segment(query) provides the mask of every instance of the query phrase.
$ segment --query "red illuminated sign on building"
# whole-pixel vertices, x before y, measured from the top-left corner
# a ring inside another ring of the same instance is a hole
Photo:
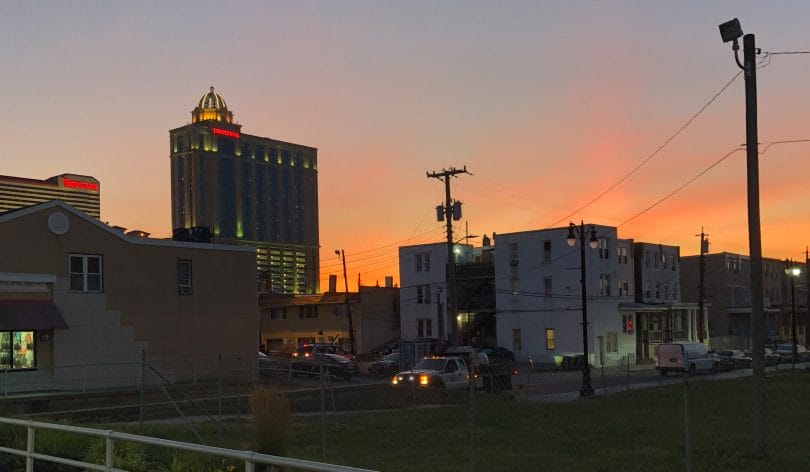
[[[64,187],[95,191],[99,191],[99,186],[97,183],[87,182],[70,179],[65,177],[62,181]]]
[[[239,138],[239,133],[234,131],[227,130],[218,128],[212,128],[212,133],[216,135],[220,135],[233,138]]]

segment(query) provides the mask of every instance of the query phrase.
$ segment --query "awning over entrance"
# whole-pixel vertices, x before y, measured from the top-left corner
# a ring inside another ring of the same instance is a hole
[[[51,329],[64,329],[69,328],[58,309],[51,300],[0,300],[0,331],[46,330]]]

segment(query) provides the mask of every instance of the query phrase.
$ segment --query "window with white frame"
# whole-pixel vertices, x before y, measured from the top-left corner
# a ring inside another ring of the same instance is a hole
[[[517,296],[520,288],[519,278],[513,278],[510,280],[511,284],[511,288],[513,296]]]
[[[600,274],[600,296],[611,296],[610,283],[610,274]]]
[[[519,260],[519,254],[518,243],[509,243],[509,248],[510,266],[514,267],[518,266]]]
[[[622,297],[626,297],[630,295],[629,290],[629,281],[625,280],[619,280],[618,283],[618,296]]]
[[[416,253],[416,272],[430,272],[430,252],[424,253]]]
[[[311,319],[318,318],[318,305],[306,305],[300,307],[299,314],[299,319]]]
[[[544,240],[543,243],[543,261],[546,262],[551,262],[552,258],[552,250],[551,241],[549,240]]]
[[[417,337],[433,337],[432,326],[432,319],[417,319]]]
[[[415,288],[417,288],[417,304],[431,304],[431,285],[427,284],[425,285],[419,285]]]
[[[70,286],[70,291],[81,292],[102,292],[102,255],[94,255],[71,254],[69,258]]]
[[[610,238],[599,238],[599,247],[598,245],[599,253],[599,259],[609,259],[609,249],[610,243],[609,245]]]
[[[626,247],[618,247],[617,250],[618,263],[621,264],[627,264],[628,262],[628,248]]]
[[[189,259],[178,259],[177,264],[177,287],[179,295],[192,295],[192,261]]]

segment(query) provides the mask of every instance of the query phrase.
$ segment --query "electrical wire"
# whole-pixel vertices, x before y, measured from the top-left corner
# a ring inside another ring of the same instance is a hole
[[[624,182],[639,170],[643,166],[657,155],[670,143],[689,126],[741,75],[743,71],[740,70],[707,102],[661,145],[640,163],[616,182],[587,203],[568,215],[556,221],[549,226],[553,227],[564,221],[569,219],[578,213],[587,208]]]
[[[618,228],[623,226],[659,205],[679,192],[693,182],[701,177],[735,153],[743,149],[744,148],[738,147],[729,152],[696,175],[651,205],[637,213],[628,219],[616,226]]]

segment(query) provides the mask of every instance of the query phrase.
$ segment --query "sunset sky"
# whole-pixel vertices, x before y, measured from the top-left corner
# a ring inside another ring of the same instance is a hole
[[[453,180],[453,193],[465,206],[457,237],[463,237],[465,222],[474,235],[538,229],[574,220],[619,226],[619,237],[681,246],[682,255],[696,254],[701,225],[710,236],[712,252],[747,252],[745,152],[739,151],[671,198],[630,222],[625,222],[745,142],[744,82],[741,75],[697,119],[635,174],[584,211],[570,216],[652,154],[739,72],[729,44],[722,44],[717,25],[736,16],[765,52],[810,51],[810,2],[714,2],[376,1],[258,1],[254,2],[56,1],[23,2],[0,0],[0,57],[3,93],[0,126],[4,147],[0,174],[42,179],[66,172],[92,175],[102,182],[102,220],[166,237],[171,233],[168,130],[186,124],[197,101],[212,85],[223,96],[246,133],[318,147],[322,281],[340,269],[334,249],[345,249],[351,281],[371,285],[397,273],[397,246],[442,240],[443,234],[434,209],[444,198],[443,184],[424,173],[464,165],[473,173]],[[773,145],[760,158],[763,254],[769,258],[800,258],[810,241],[810,142]],[[810,54],[774,55],[758,70],[760,142],[810,139]]]

